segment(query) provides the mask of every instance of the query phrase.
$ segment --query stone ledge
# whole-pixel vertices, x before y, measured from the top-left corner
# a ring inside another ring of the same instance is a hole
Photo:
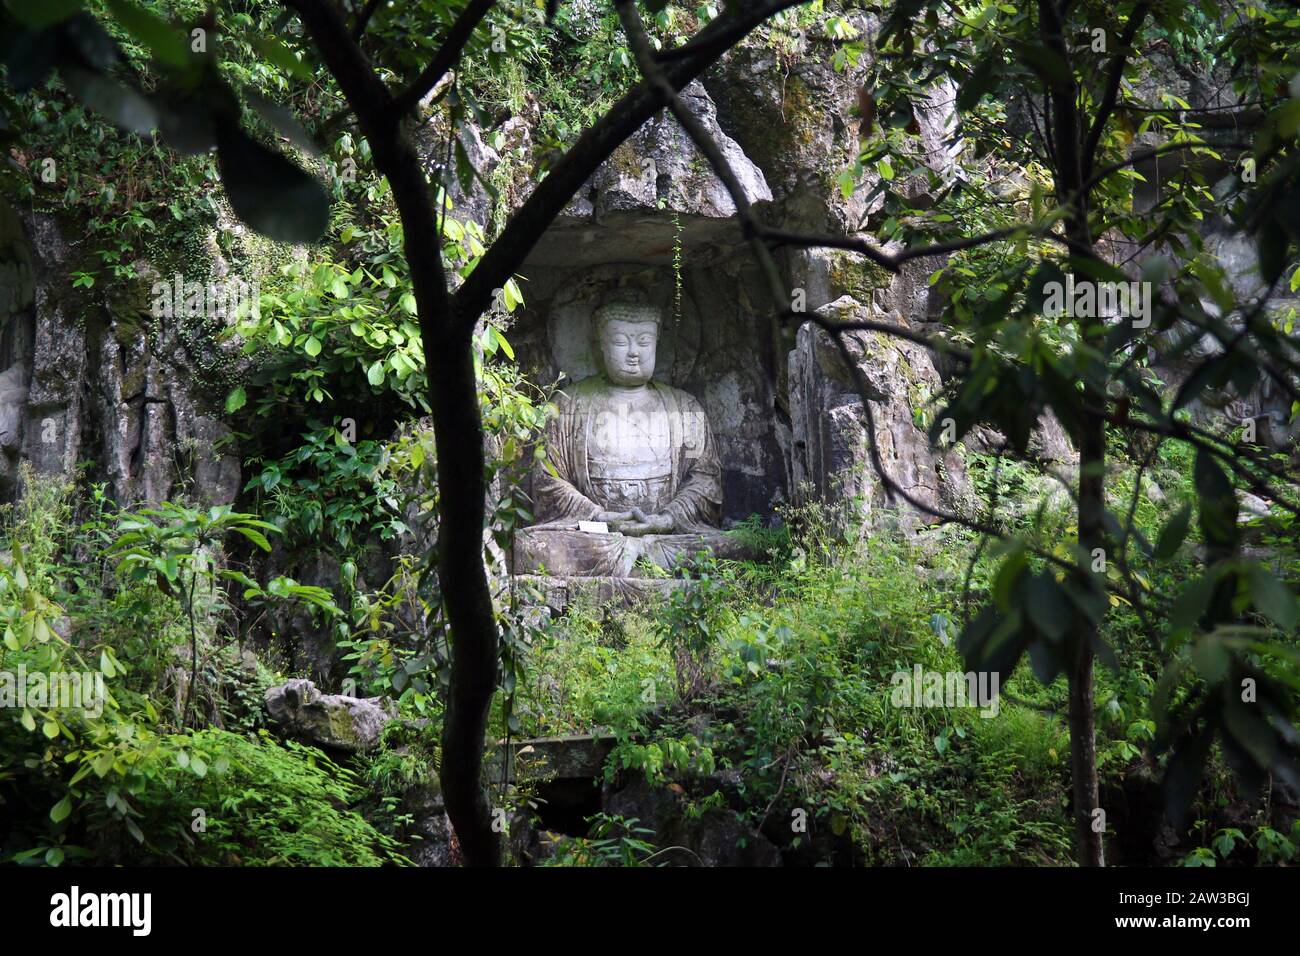
[[[518,776],[525,780],[556,779],[573,779],[592,780],[603,776],[605,762],[617,742],[613,734],[577,734],[512,741],[507,745],[504,741],[499,741],[496,753],[489,758],[488,779],[496,781],[501,779],[501,759],[508,758],[508,780],[513,783]]]
[[[562,612],[577,599],[585,598],[597,604],[615,603],[624,606],[648,600],[663,600],[671,593],[691,585],[692,580],[680,578],[641,578],[602,576],[580,577],[576,576],[566,577],[530,574],[515,575],[515,581],[521,586],[535,588],[541,595],[540,600],[531,600],[524,595],[524,604],[547,607],[556,612]]]

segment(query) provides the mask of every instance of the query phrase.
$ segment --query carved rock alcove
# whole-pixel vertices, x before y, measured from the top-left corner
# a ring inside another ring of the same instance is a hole
[[[786,360],[772,333],[763,283],[750,258],[730,197],[673,118],[660,113],[615,152],[541,239],[521,273],[525,305],[510,336],[523,369],[538,383],[575,382],[598,372],[592,337],[591,313],[611,293],[623,287],[639,290],[659,306],[663,315],[654,379],[689,393],[704,406],[723,468],[723,527],[757,514],[767,519],[777,503],[787,499],[788,419],[778,407],[779,383]],[[749,201],[764,209],[772,197],[762,173],[718,126],[715,107],[699,83],[686,88],[683,98],[728,156]]]
[[[682,269],[680,291],[672,267],[614,264],[579,270],[537,266],[525,273],[524,293],[529,307],[518,327],[515,345],[521,364],[535,382],[580,381],[598,370],[591,334],[591,313],[604,297],[621,286],[644,290],[662,307],[664,317],[654,378],[687,392],[701,402],[711,424],[723,472],[723,526],[757,514],[766,518],[786,495],[786,458],[783,449],[789,429],[776,407],[775,349],[759,310],[750,304],[747,290],[755,279],[734,259],[705,268]]]

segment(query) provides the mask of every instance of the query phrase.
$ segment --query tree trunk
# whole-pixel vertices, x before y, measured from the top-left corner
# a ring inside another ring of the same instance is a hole
[[[472,344],[475,321],[451,309],[441,259],[441,238],[438,221],[418,158],[408,139],[399,133],[376,158],[390,181],[404,226],[404,253],[410,269],[420,323],[436,449],[439,498],[438,574],[449,633],[451,677],[444,711],[439,772],[445,804],[467,866],[495,866],[501,863],[501,838],[493,828],[491,808],[481,782],[485,735],[490,705],[497,686],[500,638],[483,555],[483,537],[486,524],[486,457]]]
[[[1075,638],[1074,656],[1067,674],[1069,693],[1069,723],[1071,746],[1071,766],[1077,849],[1081,866],[1104,866],[1104,814],[1094,830],[1093,813],[1100,805],[1096,759],[1093,675],[1094,660],[1093,643],[1097,636],[1098,626],[1085,616]],[[1086,560],[1095,549],[1104,547],[1104,506],[1105,426],[1099,415],[1094,422],[1089,422],[1080,442],[1079,511],[1079,538]]]
[[[497,685],[500,640],[483,555],[485,521],[486,463],[472,348],[473,327],[496,287],[512,275],[535,242],[602,161],[662,106],[661,97],[649,84],[630,91],[578,140],[562,162],[541,182],[486,253],[451,303],[443,270],[438,218],[419,158],[401,129],[402,116],[414,106],[414,98],[395,100],[369,64],[335,4],[303,0],[284,0],[286,6],[297,11],[346,97],[372,149],[376,168],[389,180],[405,232],[404,254],[409,266],[419,314],[437,452],[440,521],[438,571],[450,635],[452,676],[444,715],[440,775],[446,807],[467,865],[496,865],[501,862],[501,843],[481,781],[484,741],[490,704]],[[680,89],[771,15],[796,4],[794,0],[772,0],[711,24],[695,40],[699,54],[679,59],[665,67],[674,88]],[[448,37],[443,49],[454,60],[468,33]],[[441,54],[427,73],[435,78],[451,64]],[[473,5],[480,12],[462,21],[471,32],[486,5]]]
[[[1077,851],[1081,866],[1104,866],[1102,832],[1093,832],[1093,811],[1100,808],[1096,762],[1093,675],[1093,646],[1099,638],[1099,625],[1085,616],[1076,629],[1068,671],[1072,782]],[[1055,150],[1057,194],[1072,206],[1064,225],[1076,257],[1095,258],[1088,216],[1088,195],[1084,188],[1084,172],[1095,143],[1081,144],[1081,120],[1078,108],[1078,92],[1072,72],[1051,84],[1053,142]],[[1096,548],[1104,548],[1106,409],[1104,368],[1095,381],[1085,374],[1082,402],[1085,424],[1079,439],[1078,534],[1082,561],[1090,563]],[[1068,66],[1071,56],[1064,38],[1063,11],[1053,0],[1038,0],[1039,23],[1045,45]],[[1081,341],[1099,354],[1104,354],[1104,325],[1084,317],[1078,321]],[[1080,573],[1089,574],[1089,564],[1084,564]]]
[[[500,834],[493,829],[491,809],[481,780],[489,708],[497,686],[500,637],[484,560],[483,539],[486,523],[486,457],[472,344],[476,316],[466,316],[451,308],[441,256],[442,243],[438,217],[419,157],[408,137],[395,124],[386,135],[371,135],[376,164],[389,180],[404,228],[404,254],[410,270],[420,324],[436,450],[439,499],[438,573],[451,653],[451,677],[444,711],[439,772],[444,801],[467,866],[497,866],[503,861]]]
[[[467,866],[496,866],[501,862],[501,839],[493,827],[491,809],[481,782],[484,742],[490,705],[497,686],[499,637],[483,556],[485,509],[484,445],[473,359],[471,327],[423,335],[437,452],[440,513],[439,544],[439,578],[450,632],[451,678],[443,718],[440,776],[445,804]]]

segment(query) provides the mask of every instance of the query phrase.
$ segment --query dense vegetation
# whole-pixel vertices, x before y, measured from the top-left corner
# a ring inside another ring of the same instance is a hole
[[[900,708],[891,704],[891,675],[914,667],[943,672],[963,669],[954,642],[966,601],[995,586],[999,562],[987,554],[968,569],[976,541],[958,530],[933,530],[914,540],[885,535],[844,538],[842,516],[822,507],[788,513],[784,531],[765,534],[768,563],[727,562],[700,568],[704,599],[628,610],[587,604],[528,634],[509,711],[496,710],[491,733],[534,736],[608,731],[617,739],[605,773],[684,785],[685,813],[732,805],[797,862],[926,865],[1059,864],[1071,862],[1064,680],[1043,687],[1024,666],[1004,688],[996,720],[972,708]],[[203,625],[202,730],[181,730],[189,634],[185,591],[167,593],[164,579],[119,571],[124,520],[104,504],[72,507],[68,486],[35,486],[3,519],[11,562],[3,578],[9,618],[3,668],[99,670],[110,695],[101,717],[23,710],[5,723],[7,854],[20,861],[372,865],[405,860],[396,843],[408,834],[399,797],[414,783],[428,781],[440,706],[408,662],[414,647],[381,609],[378,635],[353,641],[354,672],[368,689],[397,695],[406,714],[435,721],[388,733],[385,748],[345,769],[311,748],[278,740],[267,732],[261,694],[281,677],[239,643],[232,613],[205,569],[194,607]],[[1191,827],[1157,853],[1148,841],[1161,812],[1151,704],[1162,656],[1132,609],[1119,603],[1107,620],[1107,637],[1123,666],[1101,672],[1099,766],[1108,805],[1126,807],[1117,862],[1199,864],[1291,861],[1300,838],[1294,823],[1266,804],[1248,805],[1219,759],[1197,800]],[[656,851],[636,837],[636,821],[600,817],[589,838],[559,837],[547,862],[639,865]],[[1067,522],[1051,478],[1006,467],[998,478],[1024,502],[1045,501],[1019,519],[1050,536]],[[1150,472],[1169,497],[1163,509],[1144,504],[1140,527],[1151,536],[1191,492],[1188,460],[1161,459]],[[519,825],[540,808],[528,783],[499,794]],[[1138,568],[1154,576],[1183,577],[1197,564],[1189,554],[1172,566]],[[1295,574],[1300,558],[1290,542],[1278,551]],[[805,832],[789,826],[798,809],[810,818]],[[1119,482],[1121,498],[1137,469],[1129,464]]]

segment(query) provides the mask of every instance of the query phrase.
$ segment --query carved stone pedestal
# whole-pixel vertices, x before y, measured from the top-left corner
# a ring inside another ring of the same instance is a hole
[[[628,606],[647,601],[663,601],[674,591],[689,586],[694,582],[681,578],[649,578],[605,576],[583,576],[561,577],[531,574],[516,575],[516,582],[523,588],[535,589],[541,596],[534,603],[556,613],[562,613],[575,601],[581,600],[593,605],[613,604]]]
[[[753,550],[737,537],[721,531],[700,533],[631,536],[615,533],[586,532],[557,525],[521,529],[516,536],[513,554],[514,573],[588,577],[639,578],[653,577],[653,573],[646,564],[669,572],[696,556],[707,554],[720,558],[740,559],[754,557]]]

